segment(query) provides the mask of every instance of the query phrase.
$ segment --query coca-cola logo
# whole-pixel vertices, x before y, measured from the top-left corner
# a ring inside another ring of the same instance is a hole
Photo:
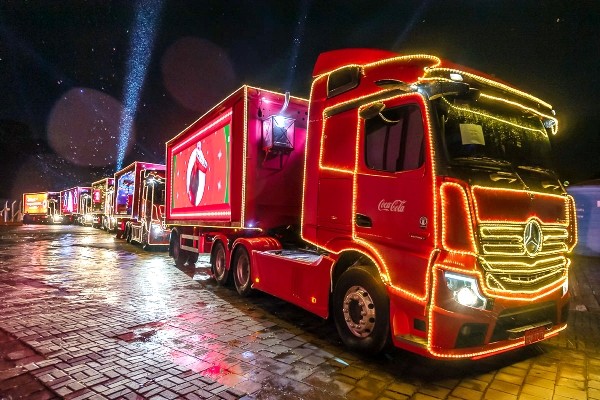
[[[379,202],[378,206],[378,210],[381,211],[396,212],[400,213],[404,212],[405,208],[406,200],[399,200],[387,201],[383,199]]]

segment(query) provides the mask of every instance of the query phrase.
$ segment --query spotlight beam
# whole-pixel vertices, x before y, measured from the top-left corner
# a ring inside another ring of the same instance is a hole
[[[122,167],[139,101],[149,62],[151,58],[152,50],[157,28],[160,12],[162,8],[162,0],[138,0],[136,7],[136,13],[135,22],[130,39],[130,55],[127,65],[125,80],[123,110],[121,116],[119,127],[119,139],[117,151],[117,157],[116,170],[119,171]]]

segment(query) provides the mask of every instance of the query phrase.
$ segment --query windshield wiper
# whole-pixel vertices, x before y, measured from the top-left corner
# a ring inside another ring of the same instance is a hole
[[[556,176],[555,175],[554,171],[551,170],[546,168],[533,166],[526,166],[520,165],[516,168],[523,169],[529,171],[535,172],[542,173],[552,176]]]
[[[509,161],[497,159],[489,157],[479,156],[464,156],[460,157],[456,157],[452,160],[459,161],[466,161],[471,163],[498,166],[509,166],[513,165]]]

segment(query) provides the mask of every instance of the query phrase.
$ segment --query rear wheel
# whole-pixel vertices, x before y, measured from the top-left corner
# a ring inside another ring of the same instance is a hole
[[[188,258],[188,264],[192,265],[196,263],[198,261],[199,255],[198,253],[194,252],[190,252]]]
[[[242,247],[240,247],[236,250],[233,263],[233,274],[235,286],[237,291],[241,296],[246,297],[252,292],[251,281],[251,270],[250,259],[247,251]]]
[[[385,289],[380,281],[366,266],[356,266],[349,269],[342,274],[335,287],[333,295],[333,314],[337,330],[344,344],[354,350],[367,354],[379,353],[388,344],[390,335],[389,314],[389,301]]]
[[[170,241],[171,254],[177,266],[183,266],[187,260],[187,254],[180,246],[179,236],[176,232],[172,232],[171,236]]]
[[[213,246],[213,250],[211,260],[211,265],[212,271],[216,281],[219,285],[224,286],[228,283],[230,275],[229,271],[227,270],[226,255],[225,248],[222,242],[218,240]]]

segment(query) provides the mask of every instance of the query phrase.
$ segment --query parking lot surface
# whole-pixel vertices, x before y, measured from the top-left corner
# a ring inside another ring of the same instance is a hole
[[[332,322],[321,319],[287,303],[260,292],[249,298],[239,298],[234,289],[216,286],[204,257],[196,265],[177,268],[165,252],[147,252],[96,229],[72,226],[0,227],[0,399],[71,399],[176,399],[509,399],[600,399],[600,310],[597,291],[600,286],[600,264],[596,258],[574,257],[570,279],[573,298],[568,328],[556,338],[517,351],[477,361],[434,361],[401,351],[390,351],[374,358],[351,353],[340,342]]]

